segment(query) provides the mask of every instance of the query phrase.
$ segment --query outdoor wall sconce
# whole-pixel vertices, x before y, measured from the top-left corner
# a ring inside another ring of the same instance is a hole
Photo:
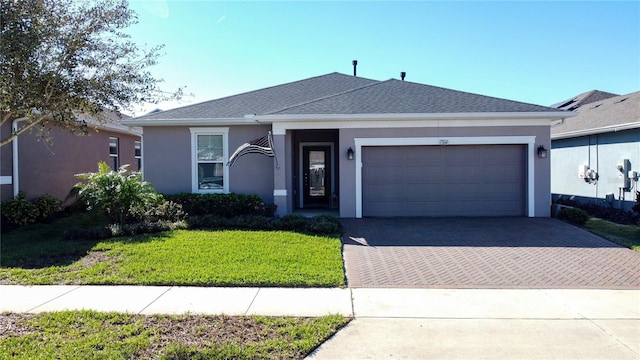
[[[350,147],[347,151],[347,156],[348,160],[353,160],[354,158],[354,150]]]
[[[543,147],[545,146],[541,145],[537,148],[537,154],[539,158],[547,158],[548,152],[548,150]]]

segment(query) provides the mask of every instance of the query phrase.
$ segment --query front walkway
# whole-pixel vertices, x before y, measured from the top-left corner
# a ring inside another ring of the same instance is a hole
[[[582,229],[552,218],[523,218],[384,218],[342,219],[346,232],[343,237],[346,274],[349,287],[380,288],[493,288],[640,289],[640,254],[612,243]]]

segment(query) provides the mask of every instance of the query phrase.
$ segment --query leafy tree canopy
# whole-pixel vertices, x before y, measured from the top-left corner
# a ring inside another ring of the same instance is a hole
[[[156,63],[162,46],[140,49],[123,30],[137,22],[136,14],[128,8],[127,0],[102,0],[86,1],[64,0],[0,0],[0,112],[2,124],[17,119],[23,119],[20,129],[0,139],[0,146],[10,143],[18,135],[28,130],[36,130],[39,136],[46,137],[51,126],[63,127],[73,132],[87,132],[88,123],[77,120],[80,114],[92,116],[100,121],[106,121],[105,110],[120,111],[131,109],[133,105],[145,102],[152,103],[181,97],[181,89],[173,93],[165,93],[158,87],[159,79],[154,78],[147,69]]]

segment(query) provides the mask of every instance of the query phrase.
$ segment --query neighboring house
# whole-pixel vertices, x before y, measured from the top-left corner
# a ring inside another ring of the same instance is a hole
[[[624,95],[617,95],[594,90],[577,96],[555,106],[562,108],[569,106],[577,112],[576,116],[552,125],[551,130],[552,147],[551,154],[552,192],[554,196],[565,195],[573,196],[577,201],[593,201],[611,204],[627,209],[631,208],[635,202],[635,192],[638,188],[637,175],[640,171],[640,91]]]
[[[550,148],[550,123],[574,115],[567,111],[398,80],[379,81],[336,73],[324,75],[127,120],[123,124],[144,127],[144,177],[161,193],[191,192],[198,193],[232,192],[258,194],[266,201],[278,205],[278,214],[287,214],[299,209],[337,207],[341,217],[385,216],[549,216],[551,199],[550,190],[549,159],[538,156],[538,147]],[[246,155],[228,167],[229,156],[242,144],[265,136],[269,131],[272,135],[271,146],[276,159],[257,154]]]
[[[50,144],[28,131],[18,136],[13,143],[0,147],[0,178],[1,182],[0,193],[2,201],[12,199],[19,190],[25,192],[28,198],[35,198],[46,193],[63,201],[73,186],[79,181],[74,175],[80,173],[97,171],[99,161],[104,161],[114,167],[129,163],[132,170],[137,170],[141,164],[141,129],[128,127],[120,124],[120,117],[114,113],[108,113],[108,121],[101,124],[87,118],[80,119],[87,121],[90,127],[87,135],[75,135],[64,129],[53,127],[50,132],[51,142]],[[0,129],[0,136],[4,138],[10,134],[12,123],[8,121]],[[97,127],[97,131],[91,127]],[[17,126],[22,124],[18,121]]]

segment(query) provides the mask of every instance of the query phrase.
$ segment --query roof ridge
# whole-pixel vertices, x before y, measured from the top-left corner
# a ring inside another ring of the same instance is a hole
[[[400,80],[393,78],[388,81],[392,80],[405,83],[410,83],[422,86],[440,89],[444,90],[449,91],[471,95],[503,101],[509,101],[515,103],[528,105],[543,108],[551,109],[554,107],[545,106],[537,104],[529,103],[521,101],[503,98],[487,95],[480,94],[466,91],[447,88],[439,86],[408,81]]]
[[[335,71],[330,73],[314,76],[308,78],[297,80],[275,85],[269,86],[263,88],[247,91],[240,93],[217,98],[196,103],[182,106],[175,108],[160,111],[160,112],[146,114],[136,118],[144,118],[151,115],[155,115],[161,113],[170,112],[176,110],[182,110],[191,107],[214,102],[227,99],[234,97],[245,95],[278,87],[302,82],[323,77],[336,74],[345,76],[349,77],[350,75],[340,73]],[[365,79],[375,81],[375,80],[364,78]]]
[[[351,89],[328,95],[311,100],[304,102],[292,105],[279,109],[265,113],[264,115],[272,115],[282,111],[291,109],[296,107],[310,104],[316,102],[339,96],[348,93],[360,90],[369,87],[381,84],[390,80],[381,81],[365,78],[363,78],[367,80],[376,81],[375,83],[365,85]]]

